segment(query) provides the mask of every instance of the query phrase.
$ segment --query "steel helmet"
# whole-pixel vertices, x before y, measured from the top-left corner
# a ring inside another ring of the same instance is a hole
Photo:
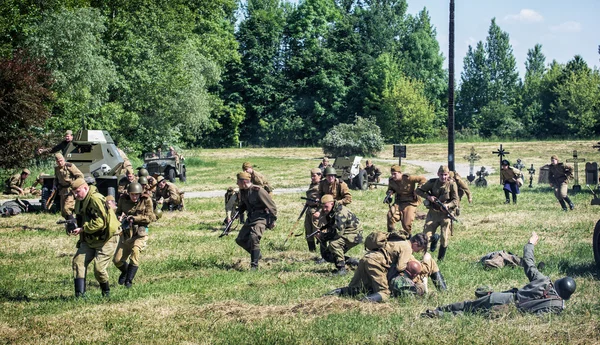
[[[574,280],[570,277],[567,276],[557,280],[554,283],[554,287],[560,297],[565,300],[568,300],[573,293],[575,292],[576,288],[576,284]]]
[[[130,193],[139,193],[139,194],[143,193],[143,188],[141,184],[137,182],[133,182],[131,183],[130,183],[127,189],[127,192]]]
[[[335,168],[334,168],[330,166],[326,167],[324,171],[324,175],[337,175]]]

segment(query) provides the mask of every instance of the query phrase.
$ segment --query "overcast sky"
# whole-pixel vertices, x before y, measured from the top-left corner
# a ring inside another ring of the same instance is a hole
[[[524,77],[526,54],[537,43],[542,44],[542,51],[546,57],[546,63],[556,60],[560,63],[566,63],[579,53],[590,67],[600,65],[598,50],[600,43],[600,0],[553,1],[531,0],[520,1],[514,0],[455,0],[455,65],[458,82],[463,65],[463,60],[469,45],[475,46],[478,41],[485,41],[492,18],[496,17],[496,22],[502,30],[509,34],[520,77]],[[448,58],[448,38],[449,0],[408,0],[408,12],[414,15],[426,7],[437,32],[437,36],[444,58]],[[447,68],[447,59],[444,64]]]

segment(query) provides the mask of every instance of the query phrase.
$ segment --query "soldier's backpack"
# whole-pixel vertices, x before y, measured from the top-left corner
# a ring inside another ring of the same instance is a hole
[[[498,251],[489,253],[481,257],[480,261],[484,268],[488,269],[501,268],[505,266],[514,267],[521,266],[521,258],[509,252],[503,251]]]

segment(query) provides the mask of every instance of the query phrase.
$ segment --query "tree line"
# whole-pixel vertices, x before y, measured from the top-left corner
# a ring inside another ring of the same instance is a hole
[[[447,73],[443,67],[444,59],[426,8],[415,15],[407,14],[407,0],[303,0],[296,4],[278,0],[250,0],[240,3],[235,0],[4,0],[0,5],[0,111],[6,120],[0,124],[0,133],[6,142],[33,145],[50,133],[60,133],[65,129],[80,129],[84,120],[86,128],[107,129],[127,151],[138,152],[171,143],[189,147],[222,147],[238,145],[283,146],[317,145],[334,126],[364,118],[377,125],[385,142],[417,142],[446,135]],[[547,63],[539,44],[528,52],[524,79],[520,79],[508,35],[492,20],[486,41],[469,48],[457,90],[456,119],[459,136],[543,138],[571,136],[590,137],[599,132],[599,74],[577,55],[566,64]]]

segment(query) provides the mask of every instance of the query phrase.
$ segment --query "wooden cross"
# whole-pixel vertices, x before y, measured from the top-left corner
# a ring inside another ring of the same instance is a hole
[[[578,154],[576,149],[573,152],[573,158],[571,159],[567,159],[566,162],[570,163],[574,163],[574,169],[575,183],[573,186],[573,192],[577,192],[581,191],[581,186],[579,185],[578,174],[578,163],[581,163],[586,161],[586,159],[582,158],[578,158]]]
[[[530,179],[529,188],[530,188],[534,187],[532,185],[533,177],[535,174],[536,169],[534,167],[532,163],[531,166],[527,171],[528,171],[530,175]]]
[[[500,146],[499,150],[491,152],[493,153],[491,154],[497,154],[499,157],[500,165],[500,169],[501,171],[502,164],[501,164],[503,159],[504,161],[504,156],[505,156],[511,153],[510,152],[506,152],[501,143]],[[502,182],[502,178],[500,175],[500,182]]]
[[[469,161],[470,164],[469,175],[467,178],[470,183],[475,179],[475,177],[473,173],[474,171],[474,163],[479,160],[481,159],[480,155],[475,152],[475,149],[473,145],[468,156],[464,156],[463,158]]]

